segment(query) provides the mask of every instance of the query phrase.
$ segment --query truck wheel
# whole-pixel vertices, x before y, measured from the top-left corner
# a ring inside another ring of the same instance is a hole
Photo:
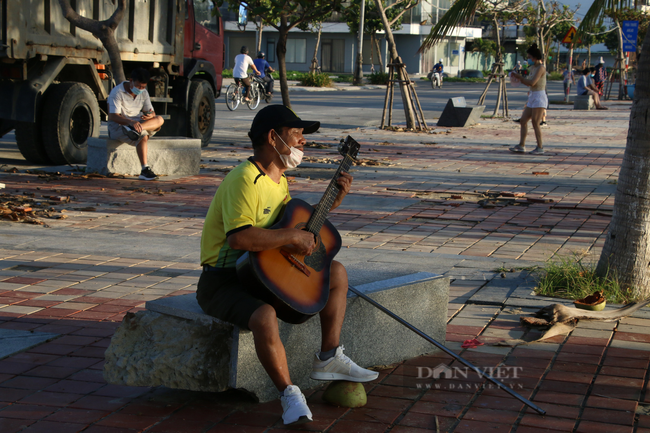
[[[43,140],[45,149],[52,163],[57,165],[86,163],[88,138],[99,136],[100,124],[99,106],[96,97],[90,88],[82,83],[62,83],[51,86],[46,93],[43,106]]]
[[[189,116],[188,123],[189,127],[188,136],[192,138],[198,138],[202,140],[202,147],[207,147],[212,136],[215,122],[215,101],[214,94],[210,85],[206,80],[195,80],[190,83],[189,98]]]
[[[20,152],[27,161],[36,164],[49,164],[50,160],[44,147],[40,123],[22,122],[16,122],[15,129],[15,133],[17,145]]]

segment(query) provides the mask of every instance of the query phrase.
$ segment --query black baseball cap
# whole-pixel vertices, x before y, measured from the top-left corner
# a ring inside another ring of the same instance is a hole
[[[252,122],[250,131],[248,133],[249,137],[254,140],[274,129],[282,127],[299,128],[303,128],[303,134],[310,134],[316,132],[320,126],[320,122],[316,121],[306,121],[302,120],[289,108],[283,105],[270,105],[260,110],[256,115]]]

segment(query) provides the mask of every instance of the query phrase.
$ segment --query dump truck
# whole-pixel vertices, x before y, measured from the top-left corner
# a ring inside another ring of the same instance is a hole
[[[45,165],[82,164],[86,162],[88,138],[99,136],[101,121],[107,118],[107,98],[113,87],[122,83],[115,83],[108,56],[101,42],[90,33],[74,26],[65,17],[57,0],[5,0],[0,2],[0,137],[14,128],[18,148],[27,161]],[[158,135],[200,138],[204,147],[211,139],[215,121],[215,98],[220,96],[225,50],[221,18],[212,14],[213,2],[209,0],[127,0],[123,18],[115,32],[127,81],[133,69],[142,67],[150,71],[152,78],[147,88],[156,113],[163,116],[165,123]],[[69,0],[78,15],[100,21],[108,19],[116,9],[117,3],[113,0]]]

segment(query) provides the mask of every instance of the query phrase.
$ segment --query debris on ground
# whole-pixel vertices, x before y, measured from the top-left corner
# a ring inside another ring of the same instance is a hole
[[[600,311],[604,309],[606,303],[606,299],[603,295],[603,291],[597,291],[593,293],[593,294],[581,299],[575,300],[574,305],[578,308],[588,310],[596,311]]]
[[[575,308],[571,308],[560,304],[552,304],[537,311],[532,316],[521,316],[520,321],[524,326],[531,327],[537,327],[544,331],[540,337],[538,333],[529,333],[534,338],[524,339],[516,339],[501,341],[493,344],[499,346],[515,346],[538,342],[545,340],[558,335],[567,335],[575,329],[579,320],[599,320],[611,322],[630,315],[639,310],[650,303],[650,298],[636,303],[632,303],[620,308],[608,311],[592,311]],[[597,293],[587,298],[594,297]]]
[[[68,216],[62,214],[62,210],[56,209],[51,206],[70,202],[71,197],[67,196],[57,196],[43,195],[42,200],[35,198],[35,193],[26,193],[14,195],[7,193],[2,193],[0,196],[0,219],[24,223],[47,226],[42,219],[63,219]]]

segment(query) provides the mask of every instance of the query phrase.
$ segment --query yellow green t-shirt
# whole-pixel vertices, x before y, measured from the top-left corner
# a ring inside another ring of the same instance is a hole
[[[244,251],[231,249],[226,240],[228,235],[252,226],[262,228],[268,228],[275,222],[284,205],[290,200],[287,180],[283,175],[279,184],[271,179],[250,159],[238,166],[229,173],[218,188],[209,208],[203,228],[201,240],[201,264],[215,266],[221,268],[232,268]]]

